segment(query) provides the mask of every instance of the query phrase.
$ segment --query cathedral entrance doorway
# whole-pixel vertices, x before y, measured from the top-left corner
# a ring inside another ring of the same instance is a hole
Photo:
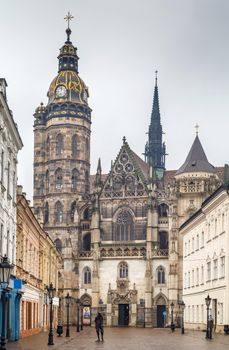
[[[162,328],[165,327],[166,313],[166,305],[157,305],[157,326],[158,328]]]
[[[129,304],[119,304],[118,307],[118,325],[121,326],[128,326],[129,324]]]

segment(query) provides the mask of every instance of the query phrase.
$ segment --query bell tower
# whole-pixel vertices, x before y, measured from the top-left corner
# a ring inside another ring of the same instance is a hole
[[[38,217],[62,254],[64,261],[63,279],[64,283],[64,289],[75,290],[77,286],[77,280],[78,228],[77,202],[88,198],[89,192],[90,159],[91,110],[88,104],[88,88],[79,75],[77,49],[70,40],[71,32],[69,24],[72,17],[69,13],[66,18],[68,22],[68,27],[66,31],[67,39],[61,48],[58,58],[58,74],[51,82],[48,92],[48,102],[46,107],[42,102],[34,114],[34,198],[33,196],[35,212]]]

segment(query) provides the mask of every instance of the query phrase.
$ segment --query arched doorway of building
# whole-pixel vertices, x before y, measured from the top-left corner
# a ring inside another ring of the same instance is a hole
[[[166,300],[164,296],[161,294],[157,297],[156,302],[156,327],[159,328],[164,328],[166,324],[167,312],[166,304]]]
[[[82,317],[83,325],[91,325],[91,298],[89,294],[86,293],[82,295],[80,299],[80,302],[82,306]]]

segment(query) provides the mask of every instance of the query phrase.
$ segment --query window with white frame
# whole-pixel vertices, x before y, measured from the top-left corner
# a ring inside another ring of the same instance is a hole
[[[204,284],[204,267],[202,264],[201,269],[201,284]]]
[[[188,254],[190,254],[191,250],[191,248],[190,239],[188,242]]]
[[[187,273],[185,273],[184,276],[184,289],[188,288],[187,287]]]
[[[187,242],[185,242],[185,256],[187,256]]]
[[[222,256],[220,259],[220,276],[221,278],[225,277],[225,256]]]
[[[196,241],[196,249],[199,250],[199,234],[197,234]]]
[[[207,281],[210,281],[211,279],[211,262],[208,262],[207,265]]]
[[[194,285],[194,270],[192,270],[192,288]]]
[[[199,283],[199,268],[196,268],[196,284],[198,287]]]
[[[218,259],[214,259],[213,262],[213,278],[216,279],[218,278]]]
[[[223,212],[222,217],[222,232],[224,232],[225,228],[225,216]]]
[[[196,322],[199,323],[199,305],[197,305],[196,308]]]
[[[204,306],[205,305],[201,304],[201,323],[205,322],[204,321]]]
[[[188,288],[190,288],[190,270],[188,273]]]

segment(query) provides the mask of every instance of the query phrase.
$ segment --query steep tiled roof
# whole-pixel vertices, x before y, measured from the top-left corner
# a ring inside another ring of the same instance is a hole
[[[184,163],[178,170],[176,174],[186,173],[191,172],[204,172],[212,173],[216,172],[214,166],[209,163],[203,148],[199,139],[198,135],[196,135],[196,137],[187,157]]]

